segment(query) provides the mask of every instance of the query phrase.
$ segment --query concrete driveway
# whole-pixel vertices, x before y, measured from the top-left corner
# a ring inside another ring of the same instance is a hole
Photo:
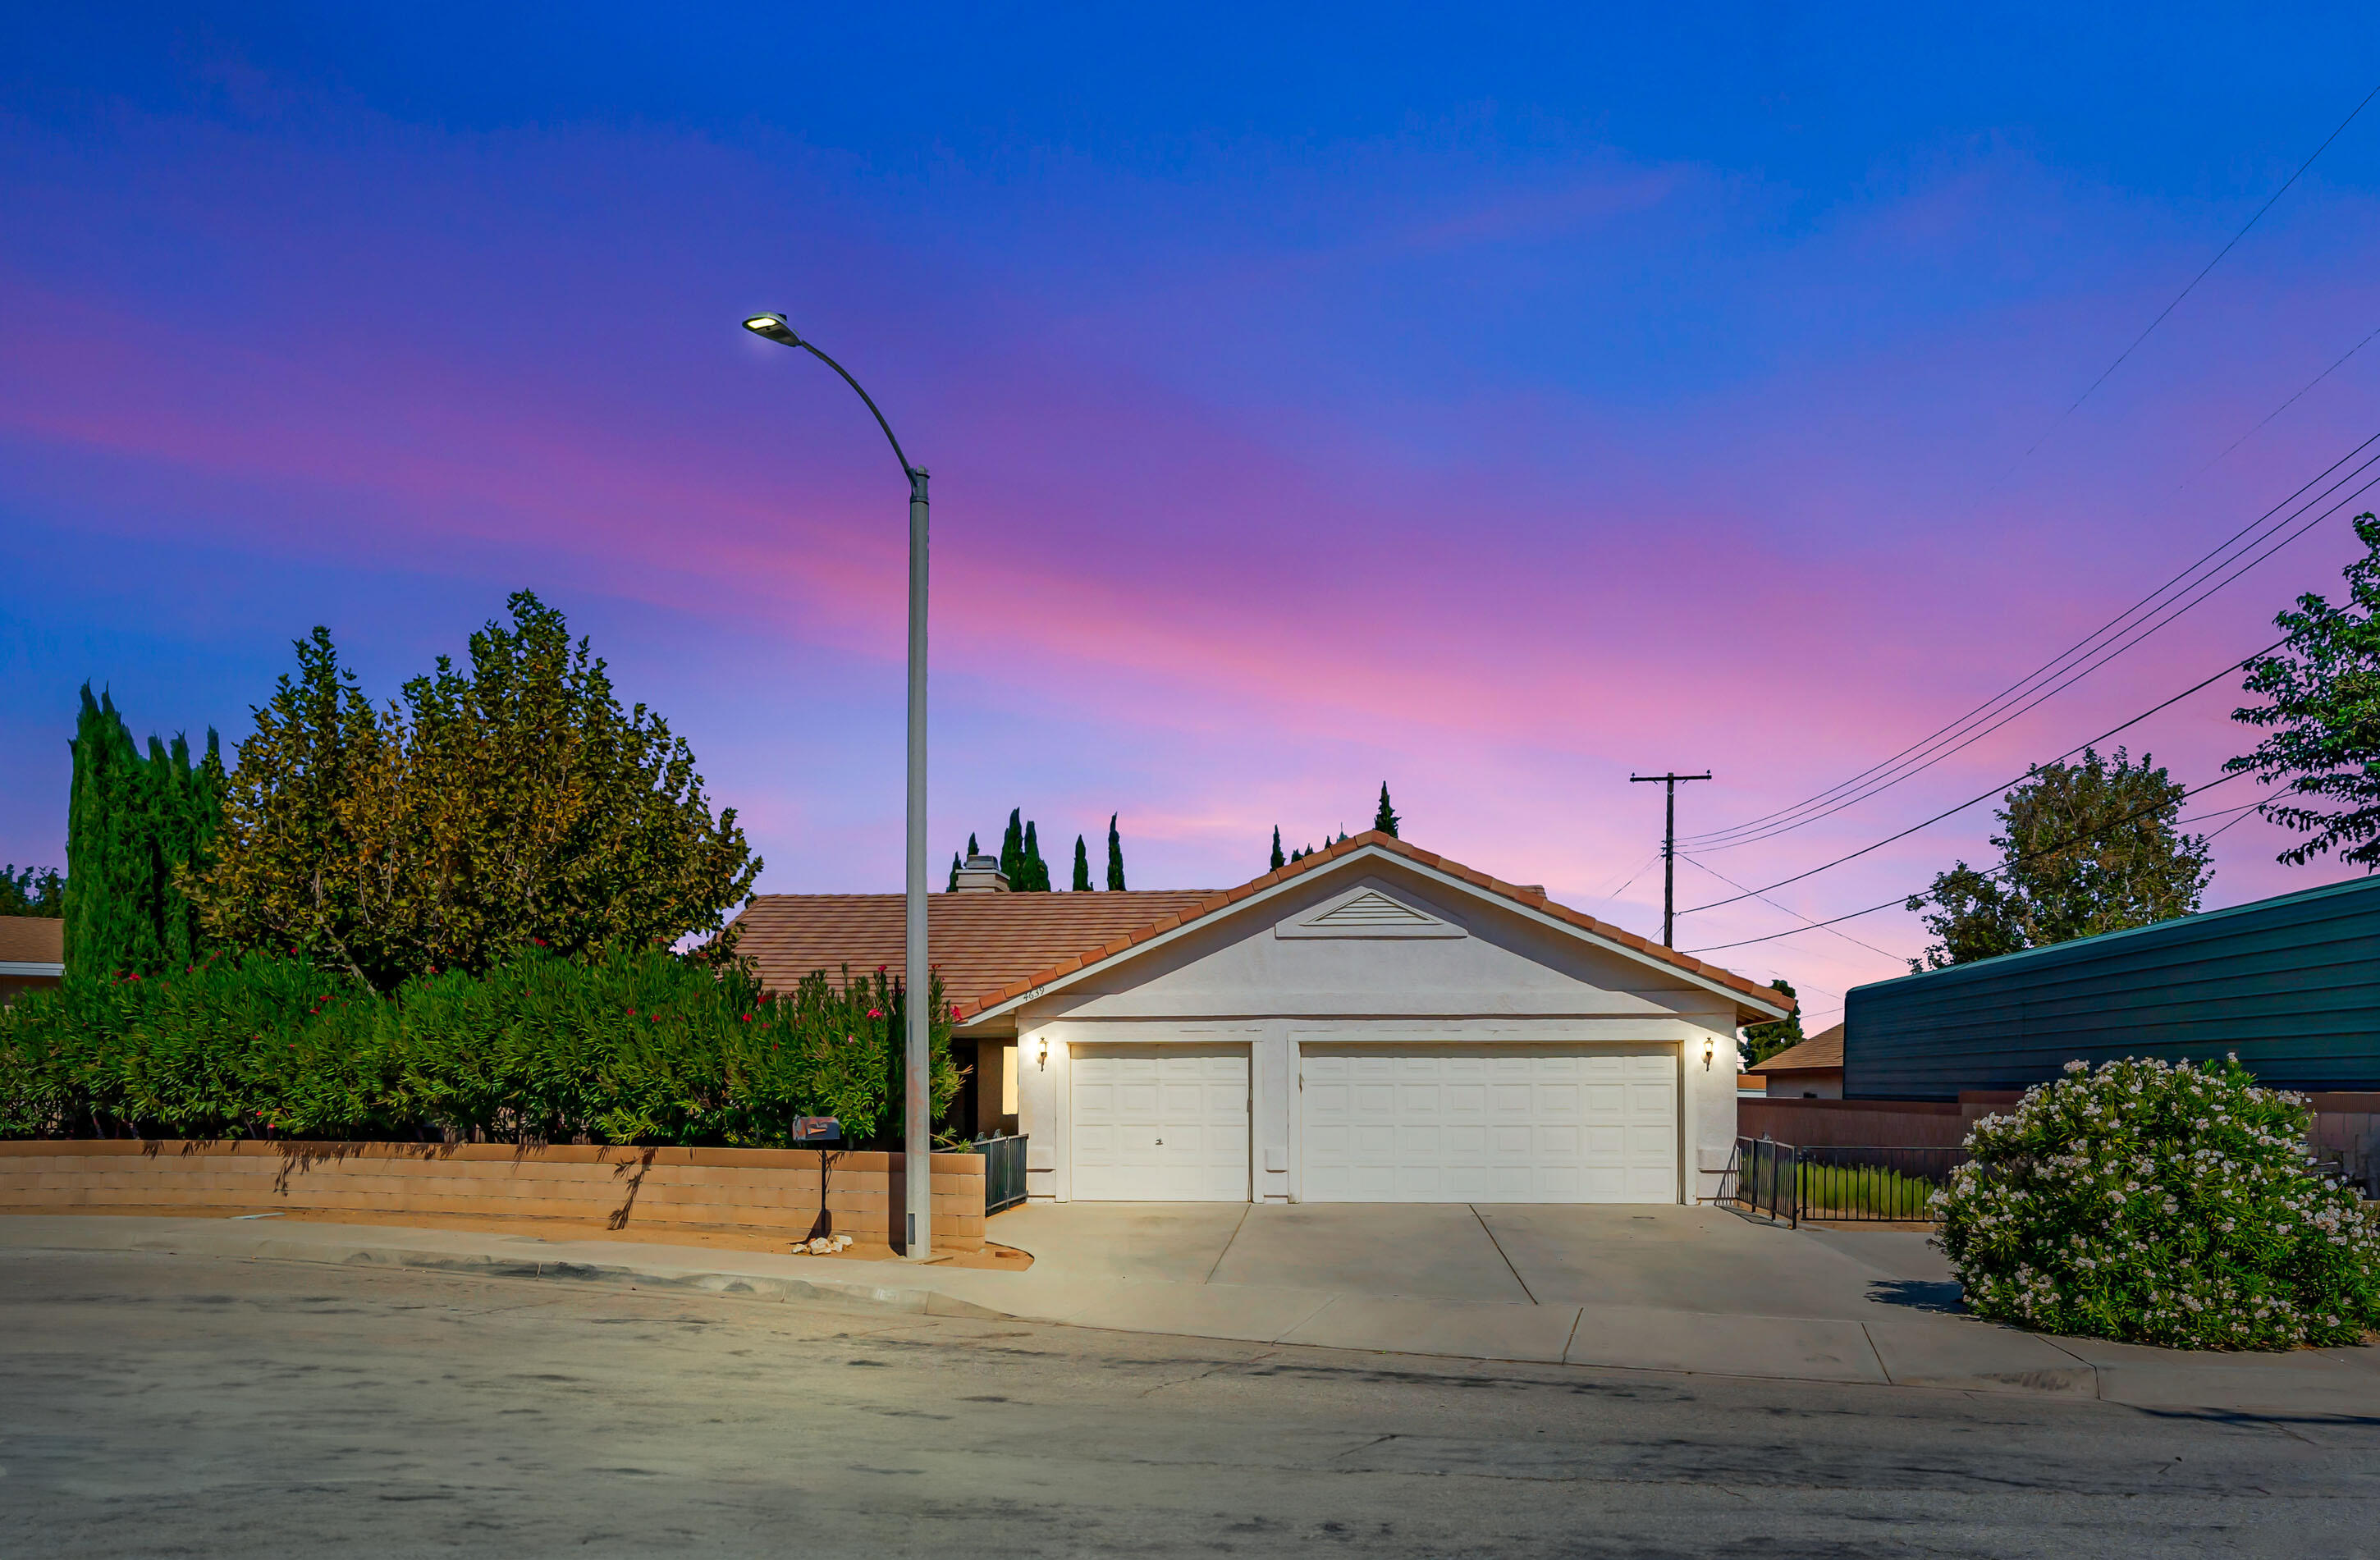
[[[1644,1307],[1702,1313],[1864,1321],[1876,1317],[1879,1304],[1908,1310],[1955,1308],[1957,1290],[1947,1264],[1917,1231],[1789,1231],[1712,1206],[1635,1205],[1036,1203],[1000,1215],[989,1229],[992,1239],[1034,1253],[1038,1273],[1133,1281],[1269,1287],[1420,1300],[1521,1305]]]

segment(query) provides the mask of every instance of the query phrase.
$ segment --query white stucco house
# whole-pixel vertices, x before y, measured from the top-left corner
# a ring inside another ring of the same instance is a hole
[[[1737,1026],[1786,1016],[1791,1000],[1764,986],[1383,834],[1366,833],[1228,891],[1007,894],[988,864],[971,864],[957,892],[935,895],[929,933],[935,964],[959,1013],[956,1046],[977,1063],[967,1108],[978,1127],[1026,1132],[1031,1195],[1056,1200],[1278,1202],[1682,1202],[1715,1194],[1734,1142]],[[742,914],[743,946],[772,985],[788,985],[811,969],[900,967],[900,896],[759,896]]]

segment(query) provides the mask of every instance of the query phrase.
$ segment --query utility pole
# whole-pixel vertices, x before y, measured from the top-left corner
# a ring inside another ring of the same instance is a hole
[[[1698,774],[1670,773],[1651,776],[1631,775],[1631,783],[1664,782],[1666,786],[1666,816],[1662,857],[1664,865],[1664,909],[1662,943],[1665,948],[1673,948],[1676,785],[1681,781],[1709,780],[1713,776],[1708,771]]]

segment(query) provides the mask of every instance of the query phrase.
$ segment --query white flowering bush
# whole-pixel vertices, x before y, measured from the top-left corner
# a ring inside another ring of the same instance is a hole
[[[1938,1236],[1975,1313],[2051,1333],[2182,1348],[2265,1350],[2355,1343],[2380,1323],[2380,1222],[2351,1188],[2310,1175],[2304,1097],[2258,1087],[2234,1057],[2204,1067],[2131,1058],[2090,1070],[2070,1061],[2064,1080],[2028,1091],[2013,1113],[1979,1120],[1966,1141],[1973,1156],[1932,1199]]]

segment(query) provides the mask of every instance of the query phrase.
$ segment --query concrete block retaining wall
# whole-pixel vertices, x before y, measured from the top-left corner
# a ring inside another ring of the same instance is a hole
[[[820,1153],[802,1150],[258,1142],[83,1140],[0,1143],[0,1213],[315,1212],[565,1220],[618,1229],[704,1230],[807,1236],[820,1210]],[[902,1155],[856,1152],[826,1155],[827,1205],[836,1231],[868,1242],[887,1243],[906,1200]],[[984,1158],[972,1153],[931,1155],[933,1240],[936,1249],[980,1250],[985,1229]]]

